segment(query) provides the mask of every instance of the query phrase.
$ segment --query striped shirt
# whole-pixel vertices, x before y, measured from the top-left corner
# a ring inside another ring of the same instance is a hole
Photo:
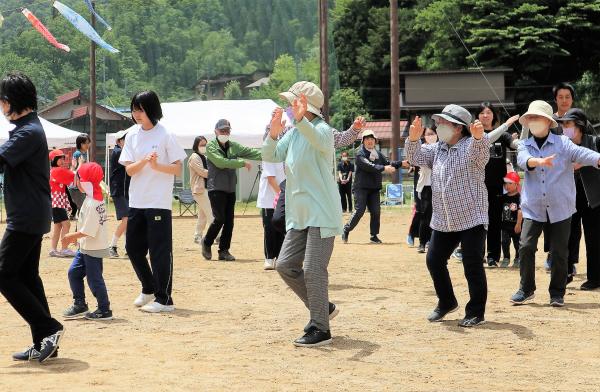
[[[431,221],[431,229],[443,232],[454,232],[466,230],[476,226],[488,224],[488,201],[487,190],[484,182],[485,174],[485,167],[489,159],[489,137],[485,135],[479,140],[469,137],[465,137],[452,146],[442,142],[422,145],[420,141],[406,141],[407,157],[410,163],[414,165],[432,168],[431,181],[433,211]]]

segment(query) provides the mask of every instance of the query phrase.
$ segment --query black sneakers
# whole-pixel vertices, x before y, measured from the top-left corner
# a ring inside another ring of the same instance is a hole
[[[329,344],[332,342],[331,334],[330,331],[322,331],[315,327],[311,327],[305,335],[300,338],[296,339],[293,344],[298,347],[317,347]]]
[[[449,308],[443,309],[438,306],[433,310],[431,314],[427,317],[428,321],[433,322],[437,322],[442,321],[445,316],[450,313],[454,312],[458,310],[458,303],[455,303],[454,305]]]
[[[11,356],[14,361],[29,361],[38,360],[40,356],[40,352],[34,348],[33,345],[21,352],[15,353]],[[58,357],[58,348],[54,352],[49,358],[50,359]]]
[[[73,305],[66,309],[63,313],[63,318],[66,319],[73,319],[82,318],[85,316],[89,309],[87,304],[73,304]]]
[[[229,251],[219,251],[218,260],[223,261],[234,261],[236,260],[234,256],[229,253]]]
[[[49,358],[55,353],[58,348],[61,339],[64,334],[64,328],[51,335],[46,337],[42,340],[39,355],[38,361],[41,363],[45,361]]]
[[[113,319],[113,315],[111,310],[104,311],[104,312],[99,309],[97,309],[93,312],[89,312],[84,315],[85,319],[92,320],[102,321],[111,320]]]
[[[329,302],[329,320],[331,320],[335,318],[339,313],[339,310],[334,303]]]
[[[530,292],[526,293],[522,290],[520,289],[511,297],[510,302],[514,304],[515,305],[521,305],[529,302],[533,300],[535,296],[534,292]]]
[[[498,263],[494,258],[490,257],[488,257],[487,260],[488,267],[489,267],[493,268],[498,267]]]
[[[375,235],[370,237],[370,242],[376,244],[382,244],[382,241],[377,237],[379,236]]]
[[[201,241],[201,246],[202,256],[207,260],[211,260],[212,256],[212,254],[211,247],[206,245],[204,241],[205,240]]]
[[[594,290],[598,288],[600,288],[600,283],[589,281],[585,281],[580,287],[581,290],[585,291],[589,291]]]
[[[550,301],[550,305],[553,307],[561,307],[565,306],[564,300],[563,297],[558,297],[552,297]]]
[[[470,317],[471,316],[467,316],[459,322],[458,325],[462,327],[468,328],[477,326],[485,323],[485,318],[476,316]]]
[[[109,247],[109,257],[112,258],[118,258],[120,257],[118,253],[117,248],[116,246],[111,246],[113,247]]]
[[[349,232],[348,232],[344,229],[344,230],[342,234],[341,238],[344,243],[348,243],[348,240]]]
[[[418,250],[417,249],[418,253],[426,253],[426,250],[425,245],[419,245]]]

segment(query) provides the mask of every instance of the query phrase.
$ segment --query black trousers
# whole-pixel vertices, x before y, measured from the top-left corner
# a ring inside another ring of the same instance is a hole
[[[582,223],[583,225],[583,231],[586,248],[587,272],[587,280],[596,283],[600,283],[600,207],[594,208],[588,206],[579,210],[571,216],[571,230],[568,247],[569,248],[568,265],[568,273],[572,273],[574,264],[578,262],[579,254],[579,250],[582,233]]]
[[[208,246],[212,246],[213,243],[219,232],[222,229],[219,245],[219,251],[228,251],[230,247],[234,224],[234,213],[236,197],[235,192],[231,193],[220,191],[210,191],[208,193],[214,218],[213,222],[208,229],[203,242]]]
[[[419,228],[419,242],[421,246],[425,246],[430,239],[431,235],[431,230],[430,225],[432,214],[432,193],[431,186],[424,186],[421,192],[420,196],[420,200],[421,214]]]
[[[285,232],[278,231],[273,225],[272,220],[274,209],[264,209],[264,207],[261,211],[264,233],[264,253],[266,259],[273,259],[278,257],[285,237]]]
[[[511,242],[512,241],[514,247],[515,253],[515,258],[519,258],[519,254],[520,238],[521,234],[514,231],[514,227],[510,228],[506,227],[502,229],[501,233],[502,237],[502,251],[504,258],[510,259],[511,258],[510,254],[510,250]]]
[[[347,224],[344,226],[344,230],[348,232],[352,231],[357,225],[364,214],[366,209],[368,208],[370,215],[370,232],[371,236],[379,235],[380,223],[380,191],[371,189],[354,189],[355,202],[355,210]]]
[[[11,305],[30,326],[33,344],[39,350],[42,339],[62,329],[62,325],[56,320],[52,318],[50,312],[42,281],[39,275],[39,263],[42,239],[42,235],[25,233],[6,230],[0,245],[0,292]]]
[[[351,212],[353,208],[352,197],[352,184],[353,183],[349,182],[345,184],[338,183],[338,187],[341,199],[342,209],[343,212]]]
[[[502,209],[503,207],[499,197],[502,193],[502,189],[495,189],[488,188],[488,199],[489,205],[488,212],[489,222],[487,234],[487,257],[492,258],[497,261],[500,259],[501,247],[501,243]]]
[[[142,294],[154,294],[157,302],[163,305],[173,305],[172,295],[173,262],[172,249],[172,219],[171,210],[161,209],[147,209],[129,208],[128,221],[126,235],[126,249],[134,270],[142,285]],[[150,259],[150,265],[145,255],[149,253]]]
[[[484,256],[486,231],[483,224],[469,229],[456,232],[444,232],[433,230],[426,259],[428,269],[432,278],[438,299],[438,306],[442,309],[449,309],[457,302],[447,266],[449,258],[456,247],[461,243],[463,257],[462,262],[469,289],[470,299],[465,308],[465,317],[484,317],[487,295],[487,282],[482,260]]]
[[[565,293],[568,264],[567,260],[568,254],[568,243],[570,232],[571,222],[571,218],[558,222],[553,223],[536,221],[526,218],[523,222],[520,244],[520,274],[521,278],[520,287],[525,293],[536,291],[535,276],[535,254],[539,237],[545,226],[549,228],[551,233],[550,250],[552,256],[551,277],[549,291],[551,297],[563,297]]]
[[[412,218],[411,223],[409,230],[409,235],[414,238],[419,237],[420,225],[422,216],[421,209],[422,211],[421,204],[421,200],[418,194],[415,189],[414,195],[415,205],[415,212]]]

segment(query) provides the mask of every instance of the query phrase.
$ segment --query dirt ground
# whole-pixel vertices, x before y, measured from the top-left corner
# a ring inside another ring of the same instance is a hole
[[[457,327],[457,320],[464,315],[464,308],[442,324],[429,324],[425,318],[437,302],[423,256],[405,245],[409,208],[384,210],[381,231],[382,245],[368,245],[368,219],[364,219],[350,237],[350,244],[344,245],[338,237],[330,265],[330,299],[340,307],[340,314],[332,323],[333,344],[319,349],[294,348],[291,341],[301,335],[309,313],[274,271],[263,271],[262,232],[260,216],[237,217],[231,251],[239,260],[231,263],[204,260],[192,239],[194,221],[191,217],[174,219],[175,266],[173,295],[177,310],[172,314],[154,315],[141,313],[131,304],[141,288],[127,259],[105,260],[105,275],[115,319],[109,322],[65,321],[66,333],[57,359],[44,364],[12,362],[10,354],[30,344],[29,327],[0,296],[0,391],[49,390],[72,391],[203,391],[207,390],[292,391],[326,390],[345,391],[379,390],[402,391],[599,391],[600,383],[600,292],[579,291],[585,270],[585,260],[580,264],[578,276],[568,289],[565,309],[549,308],[547,289],[549,278],[541,266],[542,255],[538,257],[536,303],[514,308],[507,301],[518,285],[518,271],[513,268],[486,270],[490,289],[485,325],[467,330]],[[66,272],[71,260],[46,257],[50,240],[44,240],[41,270],[52,313],[57,317],[71,302]],[[459,302],[464,307],[468,294],[460,263],[451,259],[450,268]],[[88,302],[94,307],[95,301],[88,291]]]

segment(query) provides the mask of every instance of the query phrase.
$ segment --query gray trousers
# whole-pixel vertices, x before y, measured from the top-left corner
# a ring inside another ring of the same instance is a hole
[[[313,226],[303,230],[292,229],[287,232],[276,265],[276,269],[285,282],[304,303],[310,312],[310,323],[305,327],[305,331],[314,326],[323,331],[329,331],[328,273],[327,269],[333,249],[335,237],[321,238],[319,228]]]
[[[539,237],[545,227],[549,228],[552,234],[550,244],[550,251],[552,255],[551,280],[549,287],[549,292],[551,297],[564,297],[566,288],[568,261],[568,244],[571,226],[571,218],[562,221],[553,223],[545,222],[540,222],[529,219],[524,219],[520,241],[520,274],[521,278],[520,287],[526,293],[532,292],[536,290],[535,279],[535,254],[537,250],[537,245]]]

